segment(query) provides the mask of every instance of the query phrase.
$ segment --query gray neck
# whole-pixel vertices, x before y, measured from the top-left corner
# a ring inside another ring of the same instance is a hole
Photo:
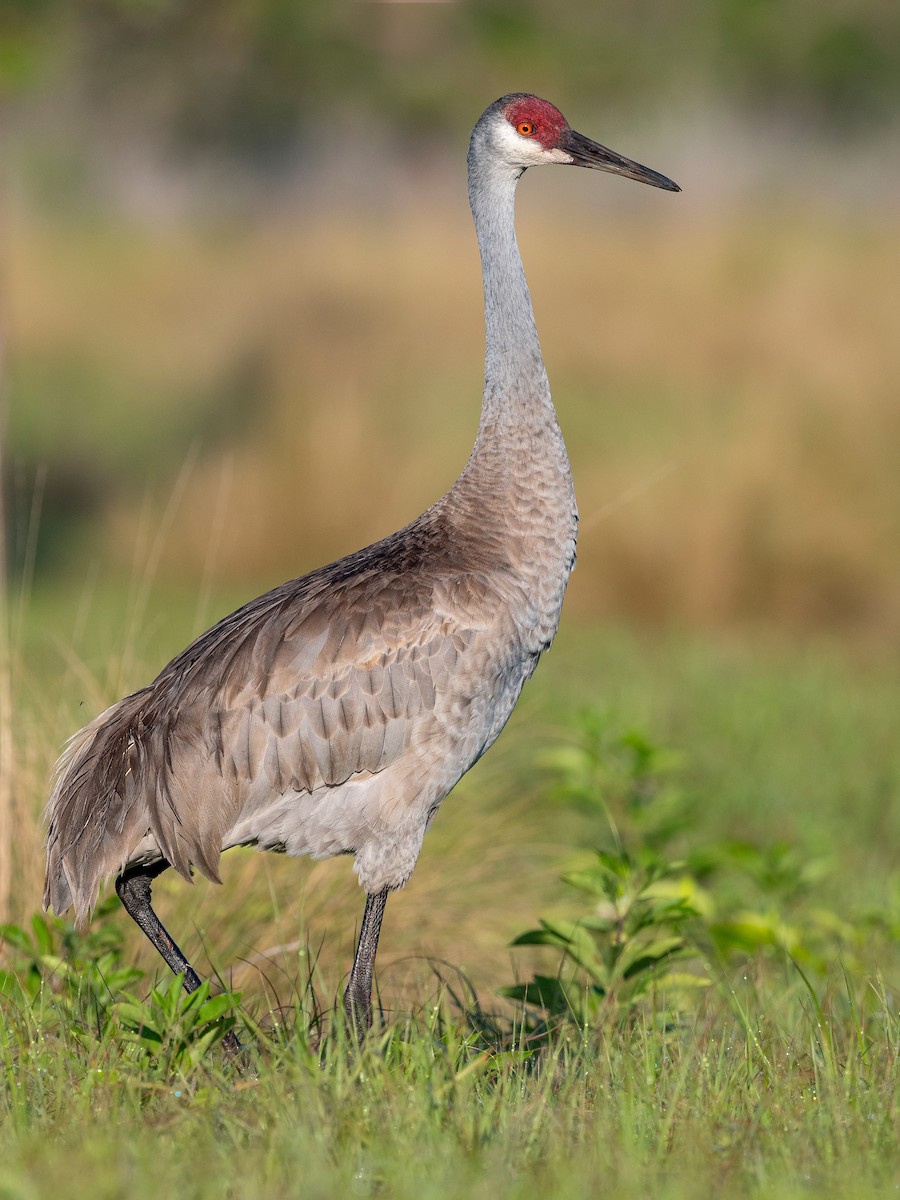
[[[493,558],[500,561],[514,551],[529,561],[528,571],[538,570],[548,555],[567,578],[573,556],[576,510],[568,459],[552,402],[535,325],[534,314],[514,231],[514,194],[521,170],[503,162],[483,141],[483,129],[477,126],[469,150],[469,194],[483,266],[486,336],[485,381],[480,424],[473,451],[459,479],[439,504],[462,520],[468,530],[479,529],[481,540],[490,545]],[[530,540],[531,550],[523,551],[524,540]]]
[[[567,578],[574,562],[577,512],[569,463],[549,391],[530,298],[514,230],[514,195],[521,170],[507,163],[489,144],[485,117],[474,132],[469,152],[469,195],[482,260],[486,327],[485,383],[480,425],[474,448],[461,475],[435,508],[462,529],[472,557],[499,569],[505,566],[524,587],[516,608],[528,626],[528,644],[540,651],[554,634]]]
[[[522,172],[485,154],[481,143],[473,137],[469,153],[469,196],[482,261],[486,336],[485,375],[482,427],[510,421],[545,424],[552,405],[529,293],[514,230],[514,204],[516,184]]]

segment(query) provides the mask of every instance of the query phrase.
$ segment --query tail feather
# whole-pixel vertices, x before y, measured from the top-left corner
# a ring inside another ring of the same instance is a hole
[[[104,712],[71,739],[57,765],[55,784],[45,814],[48,821],[47,860],[43,905],[61,914],[74,905],[77,923],[88,920],[102,880],[125,867],[128,856],[147,833],[152,833],[165,859],[185,877],[190,878],[190,851],[176,834],[176,822],[164,819],[160,810],[166,802],[165,772],[152,771],[149,763],[167,761],[146,752],[158,723],[152,719],[150,688],[131,694]]]

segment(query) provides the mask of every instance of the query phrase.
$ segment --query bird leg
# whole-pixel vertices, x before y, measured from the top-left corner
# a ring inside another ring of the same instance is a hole
[[[389,890],[385,889],[379,893],[367,895],[363,917],[353,966],[343,1000],[346,1017],[354,1029],[359,1041],[363,1041],[372,1024],[372,1004],[371,999],[373,970],[381,926]]]
[[[175,975],[183,972],[183,985],[186,992],[190,994],[200,987],[201,980],[183,953],[163,925],[151,905],[151,885],[153,880],[169,866],[168,862],[162,861],[148,866],[133,867],[119,875],[115,884],[117,893],[128,913],[148,938]],[[234,1059],[242,1050],[241,1044],[233,1031],[227,1031],[222,1040],[223,1049]]]

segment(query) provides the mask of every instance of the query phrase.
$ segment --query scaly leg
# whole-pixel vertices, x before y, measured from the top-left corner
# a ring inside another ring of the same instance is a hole
[[[168,862],[163,861],[148,866],[132,867],[116,879],[116,891],[126,910],[148,938],[175,974],[184,973],[183,987],[189,993],[195,991],[201,984],[199,977],[183,953],[162,924],[151,905],[151,885],[153,880],[169,866]],[[222,1046],[231,1058],[235,1058],[240,1054],[241,1044],[232,1030],[223,1035]]]
[[[367,895],[363,918],[354,963],[344,997],[344,1007],[347,1018],[355,1030],[358,1039],[362,1041],[372,1024],[372,1004],[371,999],[373,970],[381,926],[388,895],[388,888],[379,893]]]

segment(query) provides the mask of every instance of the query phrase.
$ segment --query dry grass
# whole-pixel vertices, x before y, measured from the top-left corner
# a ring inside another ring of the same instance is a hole
[[[524,187],[519,228],[557,404],[570,443],[584,524],[571,604],[581,615],[718,625],[748,618],[895,633],[900,612],[900,480],[895,461],[900,429],[900,290],[893,265],[894,230],[890,222],[794,210],[708,215],[685,197],[639,197],[635,213],[580,209],[557,180]],[[413,516],[451,482],[468,453],[477,419],[482,335],[477,261],[466,208],[423,193],[375,212],[301,212],[238,229],[56,229],[19,213],[10,258],[14,379],[56,363],[60,376],[74,363],[88,382],[67,398],[64,385],[36,391],[45,424],[30,434],[30,458],[51,457],[51,473],[67,460],[84,473],[97,462],[118,482],[103,494],[100,553],[130,569],[143,527],[155,531],[187,456],[191,464],[160,560],[164,575],[274,582],[373,539]],[[14,428],[40,422],[15,409]]]

